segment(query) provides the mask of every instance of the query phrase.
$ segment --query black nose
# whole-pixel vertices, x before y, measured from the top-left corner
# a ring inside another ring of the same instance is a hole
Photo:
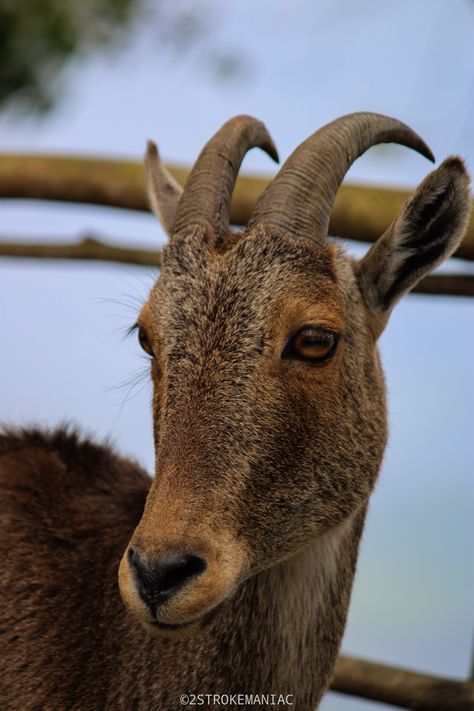
[[[170,554],[150,563],[146,558],[133,548],[129,548],[128,553],[129,562],[135,578],[140,595],[149,608],[155,618],[157,608],[167,601],[188,583],[191,579],[200,575],[207,567],[206,561],[201,557],[190,554]]]

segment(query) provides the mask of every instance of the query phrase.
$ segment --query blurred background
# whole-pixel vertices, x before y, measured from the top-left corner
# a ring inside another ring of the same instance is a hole
[[[236,4],[211,0],[21,0],[0,0],[0,153],[36,153],[141,158],[148,137],[157,140],[165,160],[190,166],[206,140],[225,120],[237,113],[251,113],[266,122],[284,160],[294,147],[325,122],[349,111],[368,110],[394,115],[422,134],[439,160],[452,153],[460,153],[474,172],[474,3],[470,0],[424,0],[391,2],[376,0],[241,0]],[[398,306],[380,342],[389,392],[391,435],[380,480],[370,508],[343,647],[345,653],[460,679],[468,673],[474,623],[474,507],[473,308],[466,298],[412,295]],[[135,340],[125,336],[157,274],[151,269],[99,263],[55,262],[1,258],[0,263],[0,421],[13,424],[74,422],[94,436],[111,438],[118,448],[153,470],[149,382],[146,363]],[[4,200],[0,202],[0,240],[74,241],[87,231],[113,243],[160,247],[165,237],[153,216],[97,207]],[[350,181],[398,187],[414,187],[431,168],[423,158],[401,147],[385,146],[373,149],[350,169]],[[325,711],[388,708],[329,693],[320,707]],[[251,152],[242,170],[272,174],[275,169],[261,152]],[[359,255],[363,249],[349,245],[348,250]]]

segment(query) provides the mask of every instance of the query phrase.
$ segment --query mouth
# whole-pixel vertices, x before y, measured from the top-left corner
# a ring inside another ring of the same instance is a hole
[[[220,604],[214,608],[210,610],[202,616],[183,623],[165,623],[157,620],[147,621],[147,626],[157,632],[169,633],[171,637],[175,633],[183,632],[186,637],[186,632],[190,631],[191,632],[196,631],[205,627],[212,621],[219,610]]]
[[[202,625],[202,619],[195,619],[191,621],[182,623],[166,623],[155,620],[142,621],[142,622],[149,633],[162,637],[166,637],[174,639],[187,638],[198,633],[201,629]]]
[[[163,623],[155,620],[155,621],[149,623],[155,628],[166,631],[178,631],[186,629],[196,624],[197,620],[195,620],[188,622],[176,624]]]

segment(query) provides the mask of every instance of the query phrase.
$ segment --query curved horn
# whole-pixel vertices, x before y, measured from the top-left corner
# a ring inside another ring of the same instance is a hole
[[[394,142],[412,148],[434,162],[433,154],[421,138],[406,125],[394,119],[376,113],[360,112],[343,116],[324,126],[299,145],[286,161],[276,176],[259,198],[251,218],[249,225],[264,224],[276,227],[292,234],[310,236],[319,241],[324,240],[328,233],[330,214],[338,188],[352,163],[371,146],[382,143]]]
[[[180,201],[173,230],[175,233],[192,225],[201,225],[210,230],[218,237],[228,228],[230,201],[237,174],[244,156],[248,150],[254,147],[260,147],[278,163],[278,156],[275,146],[263,123],[250,116],[242,115],[228,120],[208,142],[201,152],[189,176]]]

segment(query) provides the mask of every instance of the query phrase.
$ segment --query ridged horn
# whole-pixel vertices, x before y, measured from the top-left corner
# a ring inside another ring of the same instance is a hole
[[[296,148],[257,201],[249,225],[262,224],[272,226],[291,234],[309,236],[318,241],[323,241],[328,233],[330,214],[338,188],[352,163],[370,147],[382,143],[396,143],[412,148],[430,160],[435,161],[432,152],[422,139],[406,125],[395,119],[375,113],[359,112],[343,116],[322,127]]]
[[[278,156],[275,146],[263,123],[250,116],[240,115],[229,120],[215,133],[202,150],[189,176],[180,201],[173,230],[174,234],[193,225],[202,225],[217,237],[228,229],[230,203],[233,189],[241,163],[247,151],[254,147],[260,147],[278,163]]]

